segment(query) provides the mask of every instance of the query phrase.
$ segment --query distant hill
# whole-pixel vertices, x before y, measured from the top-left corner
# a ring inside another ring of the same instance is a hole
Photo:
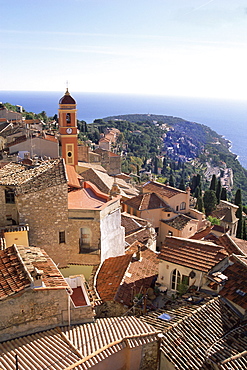
[[[196,172],[200,171],[200,169],[205,170],[206,163],[213,167],[217,167],[221,168],[225,166],[232,169],[234,179],[233,196],[238,187],[242,190],[243,203],[247,205],[247,170],[242,167],[235,154],[230,151],[230,141],[226,139],[205,125],[188,121],[178,117],[150,114],[131,114],[125,115],[110,116],[103,118],[101,122],[110,126],[119,128],[121,132],[128,127],[127,122],[134,125],[130,126],[130,130],[139,130],[148,132],[151,136],[155,135],[162,136],[163,148],[170,159],[175,161],[184,160],[193,164]]]

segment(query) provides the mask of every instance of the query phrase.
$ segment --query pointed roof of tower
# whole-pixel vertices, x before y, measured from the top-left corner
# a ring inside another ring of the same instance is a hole
[[[67,88],[65,93],[63,97],[59,100],[59,104],[76,104],[76,102],[72,96],[70,94],[68,90],[68,88]]]

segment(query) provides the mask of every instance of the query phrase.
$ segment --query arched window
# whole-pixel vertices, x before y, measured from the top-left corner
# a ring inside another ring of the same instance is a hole
[[[66,120],[67,124],[70,124],[71,122],[71,118],[70,113],[67,113],[66,116]]]
[[[180,210],[185,210],[186,208],[186,203],[184,202],[183,201],[180,205]]]
[[[171,289],[173,290],[177,290],[178,288],[178,284],[180,284],[181,280],[181,276],[180,272],[176,269],[174,269],[171,274]]]

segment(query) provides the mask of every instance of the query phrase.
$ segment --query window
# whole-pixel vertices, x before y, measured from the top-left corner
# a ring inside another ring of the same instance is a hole
[[[67,124],[70,124],[71,122],[71,118],[70,113],[67,113],[66,116],[66,120]]]
[[[91,232],[90,228],[84,227],[86,228],[81,228],[80,231],[79,249],[79,252],[82,253],[84,249],[90,249],[91,239]]]
[[[173,236],[173,232],[169,230],[168,232],[168,236]]]
[[[5,199],[6,203],[10,204],[14,204],[15,202],[15,198],[14,191],[10,189],[6,189],[5,192]]]
[[[62,244],[60,243],[65,243],[65,231],[61,231],[60,233],[59,231],[59,243]]]
[[[184,202],[183,201],[180,205],[180,210],[185,210],[186,208],[186,203]]]
[[[176,206],[176,211],[179,211],[179,206]]]
[[[177,290],[178,286],[179,283],[180,285],[181,280],[181,276],[180,272],[176,269],[175,268],[172,272],[171,279],[171,289],[173,290]]]
[[[155,231],[158,236],[159,232],[159,227],[156,227],[155,230]]]

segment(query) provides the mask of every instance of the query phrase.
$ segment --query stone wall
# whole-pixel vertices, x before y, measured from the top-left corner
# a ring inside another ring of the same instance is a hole
[[[158,341],[153,341],[155,342],[148,343],[143,346],[142,351],[142,357],[140,367],[139,369],[142,370],[155,370],[157,369],[158,361]]]
[[[3,341],[20,336],[68,324],[68,295],[65,289],[31,289],[31,288],[1,301],[0,318],[0,341]],[[78,323],[91,322],[93,319],[94,314],[91,306],[87,306],[78,308],[74,308],[71,302],[71,316],[70,314],[72,324]]]
[[[29,240],[30,244],[39,247],[44,248],[49,255],[54,261],[57,264],[68,260],[69,252],[69,248],[68,244],[64,243],[59,244],[59,232],[64,231],[67,237],[68,227],[68,213],[67,184],[61,184],[59,185],[43,189],[39,191],[21,194],[16,197],[17,203],[17,207],[19,211],[19,222],[21,223],[28,224],[30,229],[29,234]]]

